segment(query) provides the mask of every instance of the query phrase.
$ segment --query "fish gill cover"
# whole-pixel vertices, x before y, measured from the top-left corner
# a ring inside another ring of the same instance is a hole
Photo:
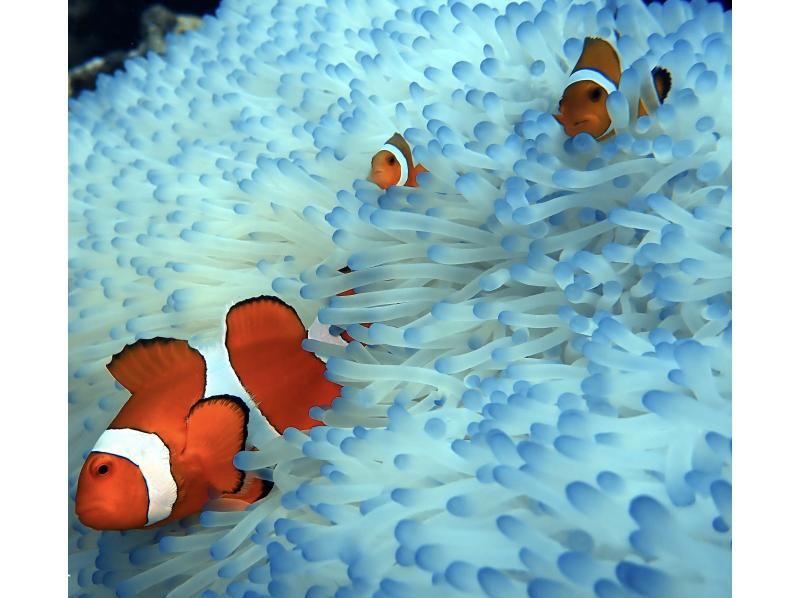
[[[69,129],[69,403],[70,595],[171,596],[534,596],[538,597],[729,596],[731,582],[731,14],[701,0],[645,6],[635,1],[523,2],[336,0],[303,3],[226,0],[199,30],[171,40],[167,55],[136,59],[70,104]],[[238,455],[236,465],[274,479],[274,491],[244,512],[208,512],[158,530],[97,533],[82,526],[73,515],[76,478],[84,456],[127,397],[103,367],[112,354],[137,338],[161,335],[218,343],[225,309],[239,298],[275,293],[294,306],[308,326],[316,314],[357,339],[346,347],[307,344],[328,358],[328,375],[345,387],[319,428],[275,439],[255,434],[258,452]],[[625,71],[608,104],[617,136],[601,144],[584,134],[568,140],[551,115],[587,35],[615,39]],[[370,157],[393,131],[403,132],[427,173],[416,188],[379,189],[365,179]],[[665,104],[636,120],[638,92],[656,64],[672,72],[672,90]]]

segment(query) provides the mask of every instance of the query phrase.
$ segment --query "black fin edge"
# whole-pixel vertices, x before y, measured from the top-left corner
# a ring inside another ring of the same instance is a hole
[[[143,338],[127,344],[119,351],[113,355],[105,367],[110,372],[110,368],[114,361],[122,356],[125,351],[137,346],[147,346],[164,345],[176,342],[184,342],[193,351],[197,353],[202,359],[205,366],[207,366],[205,358],[202,353],[190,345],[188,340],[157,336],[150,338]],[[203,388],[205,388],[207,383],[207,368],[204,367],[203,375],[204,377]],[[121,383],[114,378],[117,383],[125,388]]]
[[[225,395],[215,395],[201,400],[194,404],[190,410],[187,419],[191,416],[194,410],[205,403],[213,401],[225,401],[234,403],[240,408],[244,415],[243,432],[241,445],[239,452],[244,451],[246,446],[246,441],[248,433],[248,429],[250,410],[246,403],[240,398],[236,396],[224,394]],[[234,494],[242,488],[245,478],[245,472],[234,467],[239,474],[239,481],[233,490],[224,490],[225,493]]]
[[[229,308],[225,318],[225,336],[223,341],[227,354],[230,355],[230,348],[228,342],[228,317],[233,310],[250,303],[255,303],[263,301],[269,301],[289,308],[294,315],[301,329],[307,333],[307,330],[300,317],[292,306],[275,296],[261,295],[262,296],[252,297],[238,302]],[[245,389],[249,391],[245,385],[238,372],[232,367],[237,378]]]
[[[262,295],[261,296],[253,297],[240,301],[230,307],[226,315],[226,328],[227,326],[227,318],[231,311],[235,309],[250,303],[255,303],[263,301],[269,301],[286,307],[290,309],[303,329],[305,330],[305,327],[301,319],[294,308],[290,305],[276,296]],[[227,341],[226,343],[226,349],[227,347]]]
[[[262,490],[256,500],[260,500],[267,496],[271,491],[274,486],[274,483],[263,479],[259,479],[262,485]]]
[[[656,89],[660,104],[665,100],[671,90],[672,84],[672,79],[671,75],[667,69],[663,67],[658,66],[652,69],[651,73],[655,84],[660,79],[664,85],[664,91],[663,96],[659,94],[657,89]]]

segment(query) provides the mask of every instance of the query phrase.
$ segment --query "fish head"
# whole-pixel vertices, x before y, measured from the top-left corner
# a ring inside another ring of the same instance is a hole
[[[606,104],[608,97],[608,92],[601,86],[593,81],[577,81],[566,88],[559,104],[559,112],[553,116],[563,127],[567,135],[573,137],[582,132],[587,133],[596,138],[602,137],[611,125],[611,121]]]
[[[126,458],[103,452],[91,452],[85,462],[79,476],[76,497],[76,514],[83,525],[98,530],[126,530],[146,527],[148,519],[148,491],[144,477],[138,466]]]
[[[598,38],[588,37],[584,40],[583,50],[567,82],[559,104],[558,114],[553,115],[564,128],[567,135],[572,137],[580,133],[586,133],[598,139],[610,132],[611,119],[607,109],[608,94],[617,89],[621,78],[621,61],[614,47],[606,40]]]
[[[391,186],[397,185],[402,186],[416,186],[413,159],[410,147],[402,135],[396,131],[372,157],[370,174],[367,178],[384,190]]]
[[[382,149],[372,157],[370,174],[368,178],[382,189],[386,189],[393,185],[397,185],[401,177],[401,166],[396,156],[388,150]]]

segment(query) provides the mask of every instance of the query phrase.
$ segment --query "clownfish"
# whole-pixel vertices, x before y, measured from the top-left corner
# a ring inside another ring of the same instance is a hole
[[[211,498],[232,498],[249,504],[268,494],[272,484],[234,467],[233,457],[246,448],[249,423],[261,420],[281,434],[289,426],[304,430],[321,424],[308,415],[312,406],[329,406],[341,388],[324,377],[324,363],[300,347],[306,331],[295,310],[275,297],[264,296],[239,302],[227,312],[223,345],[201,350],[190,346],[187,341],[162,337],[134,342],[112,357],[107,367],[112,376],[130,392],[130,397],[94,445],[84,463],[79,476],[76,497],[76,514],[83,525],[99,530],[121,530],[157,527],[201,511]]]
[[[314,340],[326,343],[344,346],[355,339],[345,330],[341,331],[337,336],[330,333],[330,326],[321,323],[317,316],[308,331],[308,338]],[[348,296],[356,294],[353,289],[350,289],[337,294],[337,296]],[[352,271],[349,267],[345,266],[338,271],[341,273],[346,274]],[[371,323],[362,323],[363,326],[370,327]]]
[[[609,138],[614,134],[606,104],[609,93],[617,91],[621,76],[620,59],[615,49],[607,41],[597,38],[586,38],[582,53],[569,78],[558,106],[559,112],[553,116],[562,125],[567,135],[572,137],[582,132],[588,133],[600,141]],[[659,101],[662,103],[671,89],[671,77],[668,71],[660,66],[651,71]],[[648,113],[641,99],[639,99],[638,115],[643,116]]]
[[[414,166],[411,150],[407,142],[400,133],[395,133],[373,156],[371,162],[371,171],[368,178],[384,190],[395,185],[400,186],[417,187],[416,179],[419,173],[428,171],[420,164]]]

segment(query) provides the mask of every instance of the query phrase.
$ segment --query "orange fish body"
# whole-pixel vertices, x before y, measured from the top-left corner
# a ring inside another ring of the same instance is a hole
[[[582,53],[570,76],[559,104],[559,112],[553,116],[564,128],[567,135],[572,137],[582,132],[588,133],[598,140],[605,140],[614,135],[606,104],[609,94],[617,90],[621,77],[621,66],[618,54],[608,41],[596,38],[586,38]],[[665,69],[658,67],[652,73],[659,101],[663,102],[671,88],[671,77]],[[647,115],[646,105],[639,99],[638,116]]]
[[[373,156],[371,162],[371,169],[368,178],[382,189],[387,189],[392,186],[398,186],[417,187],[417,175],[428,170],[421,164],[414,165],[413,159],[410,147],[404,138],[400,133],[395,133]],[[309,329],[309,338],[323,342],[334,344],[345,344],[354,340],[345,330],[337,336],[330,335],[328,326],[321,324],[317,318]],[[356,293],[351,289],[340,293],[337,296],[347,296]],[[351,271],[347,266],[339,270],[346,275]],[[370,323],[364,323],[363,326],[369,327]]]
[[[395,133],[379,150],[372,158],[369,179],[375,183],[384,190],[395,185],[399,186],[416,187],[419,173],[428,171],[420,164],[414,166],[411,150],[408,144],[400,133]]]
[[[80,471],[75,507],[80,522],[97,530],[123,530],[159,526],[201,511],[211,497],[231,498],[250,503],[264,496],[272,485],[233,467],[233,457],[245,448],[250,419],[264,419],[280,434],[289,426],[304,429],[320,424],[307,414],[311,406],[329,406],[341,388],[324,378],[324,363],[300,347],[306,331],[293,309],[275,297],[260,297],[238,303],[227,312],[224,346],[200,351],[182,340],[159,338],[137,341],[113,357],[107,368],[132,395],[96,443]]]

